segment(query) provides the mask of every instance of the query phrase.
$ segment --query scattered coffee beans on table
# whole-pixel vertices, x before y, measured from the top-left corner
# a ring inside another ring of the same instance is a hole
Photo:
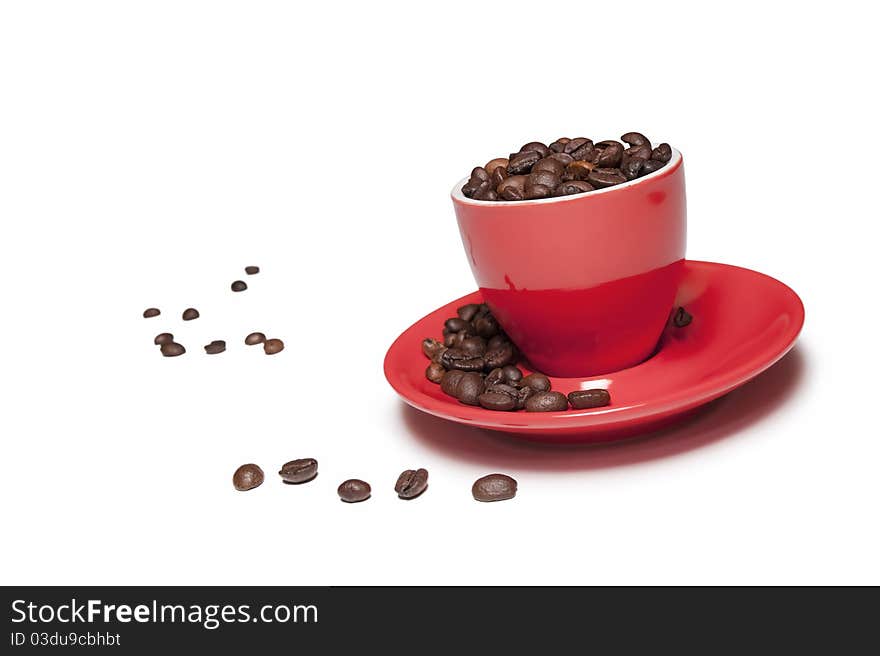
[[[413,499],[421,495],[428,488],[428,473],[426,469],[421,468],[417,470],[406,470],[401,473],[395,485],[394,489],[400,498],[406,500]]]
[[[283,341],[279,339],[273,338],[265,341],[263,345],[264,351],[267,355],[275,354],[280,352],[284,349],[284,345]]]
[[[511,477],[504,474],[495,473],[480,478],[475,481],[472,487],[472,495],[475,500],[483,502],[491,502],[511,499],[516,495],[517,487],[517,481]]]
[[[260,332],[253,332],[246,336],[245,341],[245,345],[254,345],[266,342],[266,338],[264,334]]]
[[[180,344],[172,341],[161,344],[160,349],[163,356],[168,357],[174,357],[182,355],[186,352],[185,348]]]
[[[197,309],[193,308],[187,308],[182,314],[182,320],[187,321],[193,320],[199,317],[200,315]]]
[[[243,491],[250,490],[259,486],[264,482],[264,474],[262,469],[258,466],[252,463],[242,465],[236,470],[233,476],[233,484],[236,490]]]
[[[218,354],[224,352],[226,349],[226,342],[223,340],[213,340],[210,344],[203,346],[207,354]]]
[[[284,464],[278,473],[285,483],[294,484],[299,484],[311,481],[317,476],[318,470],[318,461],[312,458],[304,458],[291,461]]]
[[[160,310],[157,308],[147,308],[143,313],[143,318],[150,318],[158,316],[161,314]]]
[[[260,268],[257,266],[246,266],[245,269],[244,269],[247,275],[254,275],[260,272]]]
[[[371,494],[371,488],[369,484],[364,481],[357,479],[349,479],[340,484],[337,491],[341,500],[348,503],[355,503],[367,500]]]
[[[608,391],[604,389],[590,389],[586,390],[580,390],[569,393],[568,400],[573,409],[587,409],[608,406],[610,403],[610,395]]]
[[[497,411],[556,412],[568,410],[570,397],[553,390],[550,378],[540,373],[525,374],[516,364],[519,358],[518,350],[505,334],[485,304],[468,304],[457,309],[457,316],[444,321],[442,342],[434,338],[425,338],[421,343],[421,351],[431,361],[424,373],[429,381],[439,384],[443,392],[458,399],[462,403]],[[580,405],[571,404],[576,410],[593,406],[583,404],[599,402],[597,395],[586,397],[579,391],[574,397]],[[601,405],[608,405],[611,399],[606,390],[598,390],[606,401]]]
[[[165,332],[157,335],[154,339],[154,344],[157,345],[167,344],[168,343],[173,342],[173,334]]]
[[[508,157],[494,158],[484,165],[474,168],[469,179],[462,187],[463,196],[477,200],[490,201],[508,201],[531,200],[580,194],[620,184],[643,176],[658,170],[671,160],[672,150],[668,143],[662,143],[654,149],[649,139],[641,133],[630,132],[620,136],[620,141],[606,140],[595,142],[587,138],[559,138],[548,146],[540,142],[529,142]]]
[[[234,292],[239,292],[243,291],[247,289],[247,285],[244,281],[236,280],[231,285],[231,290]]]

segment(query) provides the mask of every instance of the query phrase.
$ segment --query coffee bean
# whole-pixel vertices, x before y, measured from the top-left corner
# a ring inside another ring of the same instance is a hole
[[[481,307],[479,304],[472,304],[474,303],[462,306],[457,309],[457,313],[459,317],[464,321],[469,322],[476,316]]]
[[[548,158],[558,161],[565,167],[567,166],[575,160],[571,155],[563,153],[555,153]]]
[[[246,266],[244,270],[247,275],[254,275],[259,273],[261,269],[257,266]]]
[[[438,358],[446,348],[444,344],[433,338],[425,338],[422,342],[422,353],[432,361],[437,361]]]
[[[147,308],[143,313],[143,318],[150,318],[158,316],[161,314],[160,310],[157,308]]]
[[[165,332],[166,333],[161,333],[157,335],[154,339],[154,344],[159,345],[168,343],[173,342],[173,334]]]
[[[593,163],[585,160],[575,160],[566,167],[565,172],[572,180],[586,180],[590,173],[596,168]]]
[[[633,180],[639,176],[647,160],[639,157],[625,157],[620,169],[624,177],[628,180]]]
[[[509,342],[509,340],[505,334],[499,332],[490,338],[487,344],[487,350],[493,350],[498,348]]]
[[[509,160],[508,171],[512,177],[518,175],[529,173],[533,165],[541,159],[542,155],[534,151],[526,151],[513,154]]]
[[[489,161],[483,168],[488,174],[491,177],[498,168],[502,169],[506,171],[509,162],[508,158],[496,158]]]
[[[652,150],[648,144],[643,146],[633,146],[625,151],[623,161],[625,162],[627,158],[639,158],[645,160],[651,159]]]
[[[421,495],[428,488],[428,473],[426,469],[421,468],[417,470],[406,470],[401,473],[397,480],[394,490],[398,494],[399,498],[407,500],[413,499]]]
[[[482,376],[476,372],[468,372],[459,380],[456,390],[456,398],[461,402],[468,405],[478,405],[478,398],[483,392],[485,388],[484,382]]]
[[[525,199],[528,200],[547,198],[551,196],[553,189],[552,187],[540,184],[534,185],[530,185],[527,183],[525,191]]]
[[[489,182],[490,188],[495,190],[497,195],[497,188],[503,181],[509,177],[509,173],[508,173],[506,168],[502,167],[497,167],[493,172],[491,178]]]
[[[355,503],[367,500],[371,494],[371,488],[369,484],[364,481],[357,479],[349,479],[340,484],[337,490],[339,496],[342,501],[349,503]]]
[[[665,164],[671,160],[672,152],[670,145],[666,142],[662,143],[653,150],[651,155],[651,159],[656,160]]]
[[[592,160],[595,149],[594,145],[592,143],[588,143],[573,151],[570,154],[573,160]]]
[[[522,378],[519,385],[532,388],[534,391],[538,392],[549,391],[551,388],[551,381],[547,376],[538,373],[534,373]]]
[[[568,401],[566,396],[560,392],[552,391],[535,392],[525,401],[525,410],[528,412],[551,412],[568,410]]]
[[[573,180],[568,182],[562,182],[554,191],[553,195],[557,197],[584,193],[595,190],[593,186],[584,180]]]
[[[658,170],[662,168],[666,164],[655,159],[651,159],[645,162],[639,174],[639,177],[645,176]]]
[[[239,292],[243,291],[247,289],[247,285],[244,281],[236,280],[231,285],[231,290],[234,292]]]
[[[528,196],[530,187],[533,187],[537,185],[542,185],[554,190],[560,182],[560,175],[554,172],[546,170],[535,170],[534,167],[531,174],[530,174],[526,184],[526,193]],[[565,168],[561,168],[560,172]]]
[[[182,320],[187,321],[194,320],[200,316],[199,312],[194,308],[187,308],[182,314]]]
[[[463,371],[481,371],[486,363],[481,356],[474,356],[457,347],[447,348],[441,357],[440,362],[447,370],[451,370],[455,369]]]
[[[536,174],[540,172],[546,172],[556,177],[561,176],[565,168],[565,164],[554,156],[553,156],[540,159],[532,168],[530,176],[530,179],[534,179]]]
[[[480,317],[474,321],[474,325],[477,335],[488,339],[498,334],[500,329],[496,320],[491,314],[487,314],[487,315]]]
[[[604,389],[591,389],[587,390],[580,390],[574,391],[568,394],[568,400],[573,409],[587,409],[601,407],[609,405],[610,401],[610,395],[608,391]]]
[[[318,470],[318,463],[316,459],[312,458],[303,458],[290,461],[284,464],[278,473],[285,483],[295,484],[299,484],[311,481],[317,476]]]
[[[505,394],[510,397],[515,401],[517,399],[519,391],[516,387],[502,382],[503,383],[497,383],[490,386],[486,386],[484,392],[489,392]]]
[[[253,463],[241,465],[234,473],[233,478],[233,484],[236,490],[241,491],[245,491],[250,490],[259,486],[264,482],[264,474],[262,469]]]
[[[160,349],[163,356],[168,357],[174,357],[182,355],[186,352],[185,348],[180,344],[173,341],[161,344]]]
[[[264,342],[263,346],[265,354],[269,355],[276,354],[280,352],[284,349],[284,344],[282,340],[275,338],[269,339]]]
[[[502,370],[503,375],[508,384],[512,385],[517,384],[523,379],[523,373],[519,368],[513,365],[509,364],[504,366]]]
[[[568,138],[563,137],[558,139],[549,145],[550,150],[556,153],[563,153],[566,144],[572,141]]]
[[[516,409],[516,400],[510,396],[496,391],[487,391],[480,395],[477,400],[479,405],[487,410],[500,411],[511,411]]]
[[[586,146],[592,146],[593,141],[587,138],[580,137],[578,138],[572,139],[566,143],[563,149],[563,152],[570,155],[574,152]]]
[[[527,175],[511,175],[500,184],[497,188],[497,192],[502,199],[512,201],[523,200],[525,196],[525,187],[527,179]]]
[[[487,181],[480,185],[480,187],[473,193],[473,198],[477,200],[489,201],[493,201],[497,200],[497,193],[491,181]]]
[[[266,338],[264,334],[260,332],[253,332],[246,336],[245,341],[245,345],[254,345],[266,342]]]
[[[483,182],[490,180],[490,175],[488,171],[482,167],[475,167],[471,173],[471,178],[479,180]]]
[[[447,330],[451,332],[458,332],[471,329],[472,327],[470,323],[458,317],[447,319],[444,325]]]
[[[448,370],[443,376],[440,383],[441,389],[447,395],[455,397],[457,393],[457,388],[459,383],[465,372],[458,370]]]
[[[517,400],[517,405],[515,409],[520,410],[524,408],[525,404],[528,400],[533,394],[538,393],[532,388],[527,386],[523,386],[519,388]]]
[[[508,342],[499,347],[488,351],[484,354],[485,366],[490,370],[511,364],[515,359],[516,354],[512,344]]]
[[[425,375],[428,380],[434,383],[440,383],[442,380],[446,371],[442,365],[438,363],[433,362],[426,367]]]
[[[588,177],[587,181],[596,188],[604,188],[623,183],[627,181],[626,177],[621,173],[619,169],[613,168],[595,168]]]
[[[462,341],[459,347],[464,352],[474,356],[483,356],[486,352],[486,340],[478,336],[473,337],[468,337]]]
[[[493,385],[503,383],[507,380],[504,373],[504,369],[499,367],[491,370],[486,376],[484,381],[487,388]]]
[[[540,142],[529,142],[521,147],[520,152],[537,152],[540,156],[542,158],[546,157],[553,152],[544,144]]]
[[[692,321],[692,315],[687,312],[684,307],[679,307],[675,313],[673,318],[673,322],[674,326],[680,328],[688,326]]]
[[[207,354],[218,354],[224,352],[226,349],[226,342],[223,340],[213,340],[210,344],[203,346]]]
[[[491,502],[511,499],[515,497],[517,490],[517,481],[511,477],[504,474],[496,473],[487,475],[478,479],[474,483],[472,487],[472,494],[475,500],[483,502]]]
[[[595,144],[591,160],[599,168],[615,168],[619,166],[621,162],[624,150],[623,146],[618,142],[611,140],[607,140]]]
[[[620,137],[621,141],[630,145],[631,146],[648,146],[650,149],[650,142],[646,136],[637,132],[628,132]]]

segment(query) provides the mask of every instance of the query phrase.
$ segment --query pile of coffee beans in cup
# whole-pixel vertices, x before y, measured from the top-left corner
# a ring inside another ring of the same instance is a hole
[[[532,200],[581,194],[631,181],[659,170],[671,160],[672,150],[667,142],[654,147],[646,136],[637,132],[628,132],[620,137],[620,141],[612,140],[594,141],[586,137],[560,138],[547,145],[541,142],[529,142],[507,157],[499,157],[473,169],[470,177],[461,190],[465,197],[485,201],[511,201]]]
[[[446,320],[443,327],[443,339],[425,338],[421,344],[422,352],[431,361],[424,374],[428,380],[440,385],[442,391],[463,403],[497,411],[555,412],[568,410],[569,406],[575,409],[586,409],[607,406],[611,401],[609,392],[604,389],[576,390],[567,395],[553,390],[550,378],[540,373],[525,374],[517,365],[520,358],[519,351],[503,331],[486,304],[467,304],[457,309],[457,315]]]

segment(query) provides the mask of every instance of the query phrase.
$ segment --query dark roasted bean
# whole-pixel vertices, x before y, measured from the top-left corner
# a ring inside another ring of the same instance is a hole
[[[485,384],[487,388],[493,385],[498,384],[504,383],[506,379],[503,368],[495,368],[488,373],[485,378]]]
[[[563,153],[555,153],[548,158],[553,159],[558,161],[563,164],[563,167],[567,166],[575,160],[571,155]]]
[[[565,168],[565,172],[569,175],[571,180],[586,180],[590,173],[596,168],[593,163],[585,160],[575,160]]]
[[[540,172],[546,172],[551,174],[556,177],[560,177],[565,168],[565,164],[554,156],[553,156],[540,159],[532,168],[530,176],[530,179],[535,179],[536,174]]]
[[[243,291],[247,289],[247,284],[243,281],[237,280],[230,284],[232,292],[239,292]]]
[[[264,343],[263,346],[265,354],[270,355],[276,354],[280,352],[284,349],[284,344],[282,340],[275,338],[271,339],[267,339]]]
[[[447,395],[455,397],[457,393],[457,388],[459,383],[465,372],[457,370],[448,370],[443,376],[440,383],[442,391]]]
[[[551,381],[547,376],[537,373],[527,375],[521,379],[520,384],[522,386],[526,386],[531,388],[537,392],[549,391],[551,388]]]
[[[440,363],[431,362],[426,369],[425,375],[428,380],[434,383],[439,383],[441,382],[446,371]]]
[[[473,193],[473,198],[477,200],[489,201],[493,201],[497,200],[497,193],[491,181],[487,181],[480,185],[480,187]]]
[[[218,354],[224,352],[226,349],[226,342],[223,340],[215,340],[208,344],[204,346],[205,352],[208,354]]]
[[[248,275],[254,275],[259,273],[261,269],[257,266],[246,266],[245,269],[245,273]]]
[[[161,333],[157,335],[154,339],[154,344],[159,345],[168,343],[173,342],[173,334],[165,332],[166,333]]]
[[[649,159],[643,166],[640,172],[640,177],[647,175],[656,171],[662,168],[665,164],[657,160]]]
[[[487,350],[492,350],[496,349],[509,342],[509,340],[505,334],[499,332],[490,338],[487,344]]]
[[[497,411],[511,411],[516,409],[517,404],[515,399],[509,395],[494,391],[486,391],[478,397],[478,404],[485,409]]]
[[[485,364],[483,357],[475,356],[465,352],[459,348],[453,347],[447,349],[441,357],[440,362],[447,370],[457,369],[463,371],[482,371]]]
[[[592,146],[592,140],[587,138],[579,137],[568,141],[563,148],[563,152],[570,155],[574,152],[580,149],[585,146]]]
[[[512,155],[509,162],[508,171],[512,176],[529,173],[533,165],[541,159],[542,155],[534,151],[527,151],[518,153]]]
[[[518,396],[517,401],[517,410],[522,410],[525,406],[525,404],[532,394],[538,393],[532,388],[528,386],[524,386],[519,388]]]
[[[486,352],[486,340],[478,336],[473,337],[468,337],[462,341],[459,347],[464,352],[474,356],[483,356]]]
[[[495,158],[486,163],[486,164],[483,168],[491,178],[496,169],[500,168],[506,170],[509,163],[508,158]]]
[[[187,308],[182,314],[182,320],[187,321],[194,320],[200,316],[199,312],[194,308]]]
[[[593,186],[584,180],[571,180],[573,181],[563,182],[558,185],[554,191],[554,196],[566,196],[584,193],[595,190]]]
[[[174,357],[182,355],[186,352],[184,347],[180,344],[173,341],[161,344],[160,349],[163,356],[168,357]]]
[[[398,494],[399,498],[407,500],[413,499],[421,495],[428,488],[428,473],[426,469],[421,468],[417,470],[406,470],[402,472],[396,482],[394,490]]]
[[[639,157],[625,157],[620,170],[624,177],[628,180],[632,180],[638,177],[647,160]]]
[[[627,182],[626,178],[620,170],[615,168],[596,168],[588,175],[587,181],[596,188],[604,188]]]
[[[542,158],[546,157],[553,152],[544,144],[540,142],[530,142],[521,146],[520,152],[537,152]]]
[[[295,484],[299,484],[311,481],[317,476],[318,470],[318,461],[313,458],[303,458],[290,461],[284,464],[278,473],[285,483]]]
[[[675,313],[673,318],[673,322],[674,326],[680,328],[688,326],[692,321],[692,315],[686,311],[684,307],[679,307]]]
[[[489,184],[491,189],[495,190],[496,194],[498,193],[497,190],[498,186],[506,179],[509,177],[509,173],[508,173],[506,168],[502,167],[497,167],[494,171],[490,180]]]
[[[515,497],[517,490],[517,481],[508,475],[498,473],[494,473],[482,477],[475,481],[472,487],[472,494],[475,500],[483,502],[491,502],[511,499]]]
[[[487,315],[480,317],[474,321],[474,326],[476,331],[479,336],[489,339],[499,333],[499,327],[497,322],[491,314],[487,314]]]
[[[662,143],[653,150],[651,155],[651,159],[659,161],[665,164],[671,160],[672,152],[670,145],[666,142]]]
[[[446,320],[444,327],[451,332],[458,332],[471,330],[472,326],[469,322],[459,317],[454,317]]]
[[[457,310],[457,315],[464,321],[468,322],[472,321],[479,311],[481,306],[478,304],[471,303],[460,307]]]
[[[525,195],[525,187],[528,175],[512,175],[504,180],[497,188],[497,192],[503,200],[523,200]]]
[[[245,341],[245,345],[254,345],[266,342],[266,338],[264,334],[260,332],[253,332],[246,336]]]
[[[555,153],[564,153],[564,149],[566,144],[571,140],[567,138],[560,138],[548,145],[549,149]]]
[[[592,162],[599,168],[615,168],[619,166],[621,162],[624,150],[621,143],[610,140],[595,143],[592,158]]]
[[[592,143],[586,144],[575,150],[570,153],[570,156],[575,160],[591,160],[595,149]]]
[[[528,412],[548,412],[563,411],[568,408],[568,401],[566,396],[560,392],[551,391],[545,392],[535,392],[525,401],[525,410]]]
[[[484,391],[505,394],[515,400],[517,399],[519,390],[515,387],[511,385],[503,383],[497,383],[491,386],[486,386]]]
[[[652,151],[649,146],[636,146],[628,149],[624,152],[624,156],[621,162],[625,162],[629,158],[639,158],[645,160],[650,159]]]
[[[161,314],[160,310],[157,308],[147,308],[143,313],[143,318],[150,318],[158,316]]]
[[[533,170],[529,177],[526,186],[526,193],[528,196],[530,188],[538,185],[542,185],[554,190],[560,183],[560,175],[551,171],[545,170]],[[560,167],[560,173],[564,169]]]
[[[250,463],[242,465],[234,472],[233,479],[233,484],[236,490],[241,491],[245,491],[253,489],[261,485],[264,480],[264,474],[262,469],[254,464]]]
[[[471,177],[473,179],[479,180],[482,182],[488,181],[490,178],[490,174],[485,168],[481,167],[476,167],[472,170]]]
[[[485,365],[489,370],[512,364],[515,359],[516,354],[512,344],[508,342],[499,347],[488,351],[484,354]]]
[[[367,500],[371,495],[371,488],[369,484],[364,481],[357,479],[349,479],[340,484],[337,490],[338,495],[342,501],[349,503],[355,503]]]
[[[522,371],[517,367],[509,363],[508,365],[504,366],[502,370],[504,378],[510,385],[518,384],[522,379],[523,377]]]
[[[587,409],[601,407],[609,405],[610,401],[610,395],[608,391],[604,389],[591,389],[587,390],[579,390],[569,393],[568,400],[573,409]]]
[[[528,200],[547,198],[551,196],[553,191],[553,187],[541,184],[531,185],[527,183],[525,191],[525,198]]]
[[[483,393],[485,386],[482,376],[476,372],[467,372],[462,377],[458,383],[456,389],[456,397],[460,402],[470,405],[478,405],[478,397]]]
[[[646,136],[637,132],[628,132],[620,137],[621,141],[630,145],[631,146],[640,146],[645,145],[650,148],[650,142]]]

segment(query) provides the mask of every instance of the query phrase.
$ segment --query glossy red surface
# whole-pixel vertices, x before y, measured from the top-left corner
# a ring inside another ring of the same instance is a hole
[[[608,388],[613,404],[599,409],[548,413],[498,412],[461,404],[423,377],[428,362],[419,348],[423,338],[440,335],[443,323],[462,304],[482,301],[479,291],[444,306],[414,324],[395,341],[387,353],[384,366],[386,378],[401,397],[413,407],[445,419],[477,427],[524,435],[536,440],[551,442],[603,442],[645,433],[677,419],[689,411],[732,390],[770,367],[791,349],[804,321],[804,307],[795,292],[775,279],[747,269],[715,263],[686,261],[675,304],[685,306],[693,315],[693,322],[685,328],[665,327],[656,355],[636,366],[597,377],[552,378],[553,389],[567,393],[576,389]]]
[[[684,169],[680,154],[676,152],[668,165],[653,174],[624,185],[575,196],[536,201],[486,202],[464,198],[457,184],[452,196],[463,243],[477,284],[499,321],[536,367],[548,374],[560,376],[591,375],[616,370],[639,363],[654,350],[666,321],[680,277],[686,247],[686,214]]]

